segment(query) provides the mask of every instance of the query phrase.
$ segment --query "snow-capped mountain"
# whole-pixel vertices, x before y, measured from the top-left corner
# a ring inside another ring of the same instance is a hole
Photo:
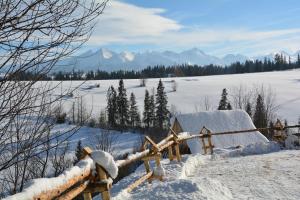
[[[78,56],[61,61],[55,69],[56,70],[66,71],[77,70],[81,70],[85,71],[90,70],[97,70],[97,69],[105,71],[126,70],[139,70],[145,68],[149,66],[162,65],[167,65],[165,66],[180,64],[191,64],[206,65],[213,64],[225,66],[238,61],[240,62],[244,62],[247,60],[263,60],[266,58],[272,60],[276,54],[280,54],[285,55],[287,59],[291,56],[291,61],[296,61],[299,51],[291,55],[284,51],[274,52],[267,55],[254,57],[249,57],[239,54],[229,54],[223,57],[218,57],[211,55],[207,54],[199,49],[198,48],[194,48],[177,53],[172,51],[162,51],[164,52],[155,51],[137,52],[137,53],[126,51],[118,53],[104,48],[102,48],[96,51],[92,51],[90,50]]]

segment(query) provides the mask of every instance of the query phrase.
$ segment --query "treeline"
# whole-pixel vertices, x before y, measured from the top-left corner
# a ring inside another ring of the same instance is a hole
[[[258,60],[252,61],[249,60],[244,63],[237,62],[225,67],[217,65],[208,65],[204,66],[194,65],[189,65],[185,64],[173,66],[168,66],[168,67],[161,65],[160,66],[148,67],[140,71],[125,71],[121,70],[117,71],[109,72],[99,70],[86,72],[82,71],[64,72],[60,71],[53,74],[51,78],[55,80],[92,80],[115,79],[130,79],[153,78],[159,78],[173,76],[177,77],[192,76],[203,76],[214,75],[231,74],[248,73],[261,72],[276,71],[300,68],[300,58],[299,54],[296,62],[292,62],[290,57],[288,58],[281,54],[276,54],[274,61],[272,61],[266,58],[262,61]]]

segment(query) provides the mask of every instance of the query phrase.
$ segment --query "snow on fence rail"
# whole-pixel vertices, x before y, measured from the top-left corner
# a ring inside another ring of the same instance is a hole
[[[212,137],[218,135],[238,134],[256,131],[267,130],[275,130],[274,139],[280,142],[284,141],[286,137],[284,130],[291,128],[299,128],[300,125],[288,126],[284,127],[278,119],[274,127],[261,128],[244,130],[212,133],[209,129],[203,127],[199,135],[191,135],[186,132],[182,133],[176,132],[176,130],[170,129],[168,136],[157,144],[149,137],[145,135],[145,141],[142,147],[143,151],[130,155],[126,160],[119,160],[115,162],[110,154],[102,151],[93,151],[86,146],[83,150],[83,158],[77,165],[66,171],[58,177],[50,178],[37,179],[33,181],[33,184],[22,192],[6,198],[6,200],[21,200],[28,199],[41,200],[56,199],[63,200],[72,199],[81,194],[83,194],[84,200],[92,200],[92,193],[101,193],[102,200],[110,200],[110,195],[109,191],[112,186],[112,179],[116,178],[118,172],[118,168],[123,167],[138,160],[142,160],[144,163],[146,174],[124,189],[128,192],[132,191],[141,184],[146,181],[150,182],[155,179],[162,181],[163,179],[163,169],[160,163],[162,152],[166,150],[168,151],[168,157],[171,161],[175,159],[179,162],[181,161],[181,157],[179,148],[179,144],[194,138],[199,138],[205,155],[209,150],[212,155],[214,146],[212,141]],[[154,160],[156,164],[156,169],[152,170],[150,167],[150,160]],[[175,157],[174,154],[174,148],[175,150]]]

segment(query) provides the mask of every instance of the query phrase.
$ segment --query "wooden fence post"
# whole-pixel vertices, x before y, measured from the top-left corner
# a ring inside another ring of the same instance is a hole
[[[170,161],[174,160],[173,150],[172,145],[168,147],[168,156]]]
[[[173,136],[173,138],[175,145],[174,144],[175,148],[176,158],[179,163],[181,160],[180,150],[179,146],[179,142],[178,140],[179,138],[175,131],[174,131],[170,128],[171,133]]]
[[[92,150],[88,147],[84,147],[83,150],[82,154],[82,158],[81,159],[85,158],[85,157],[90,155],[92,152]],[[83,192],[83,196],[84,200],[92,200],[92,194],[89,192]]]
[[[84,200],[92,200],[92,196],[90,192],[83,192],[83,196]]]
[[[162,154],[158,153],[155,158],[156,165],[157,169],[159,167],[161,167],[160,158],[161,160],[161,155]],[[161,175],[158,177],[161,182],[163,180],[163,176]]]
[[[204,151],[204,154],[207,154],[207,149],[210,149],[210,153],[213,154],[213,150],[214,146],[212,143],[212,135],[211,131],[204,126],[201,130],[200,133],[201,136],[200,136],[202,144],[202,147]],[[206,137],[208,141],[208,145],[206,145],[205,139]]]
[[[107,181],[108,177],[106,173],[102,167],[100,165],[96,164],[96,169],[98,176],[98,177],[100,181]],[[101,192],[102,200],[110,200],[110,196],[109,189],[105,189],[105,190]]]
[[[212,138],[212,134],[210,130],[208,130],[208,144],[210,149],[210,153],[213,154],[213,150],[214,146],[213,146],[211,138]]]

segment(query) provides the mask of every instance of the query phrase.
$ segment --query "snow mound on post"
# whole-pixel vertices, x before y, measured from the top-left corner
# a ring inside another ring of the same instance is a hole
[[[117,177],[118,173],[118,168],[114,160],[114,159],[111,154],[108,153],[100,150],[96,151],[93,151],[90,155],[94,162],[95,162],[106,170],[110,176],[114,179]]]
[[[224,111],[217,111],[203,112],[188,114],[182,114],[177,116],[178,121],[182,127],[183,131],[190,132],[190,134],[195,135],[199,134],[201,130],[204,126],[212,131],[212,133],[241,130],[252,129],[256,128],[253,123],[249,115],[245,111],[239,110],[228,110]],[[212,141],[213,145],[217,148],[225,148],[237,146],[241,145],[246,146],[250,144],[269,142],[267,138],[257,131],[254,132],[235,134],[212,136]],[[187,142],[190,149],[193,154],[198,153],[203,153],[202,144],[198,138],[194,138],[196,139],[188,140]]]

